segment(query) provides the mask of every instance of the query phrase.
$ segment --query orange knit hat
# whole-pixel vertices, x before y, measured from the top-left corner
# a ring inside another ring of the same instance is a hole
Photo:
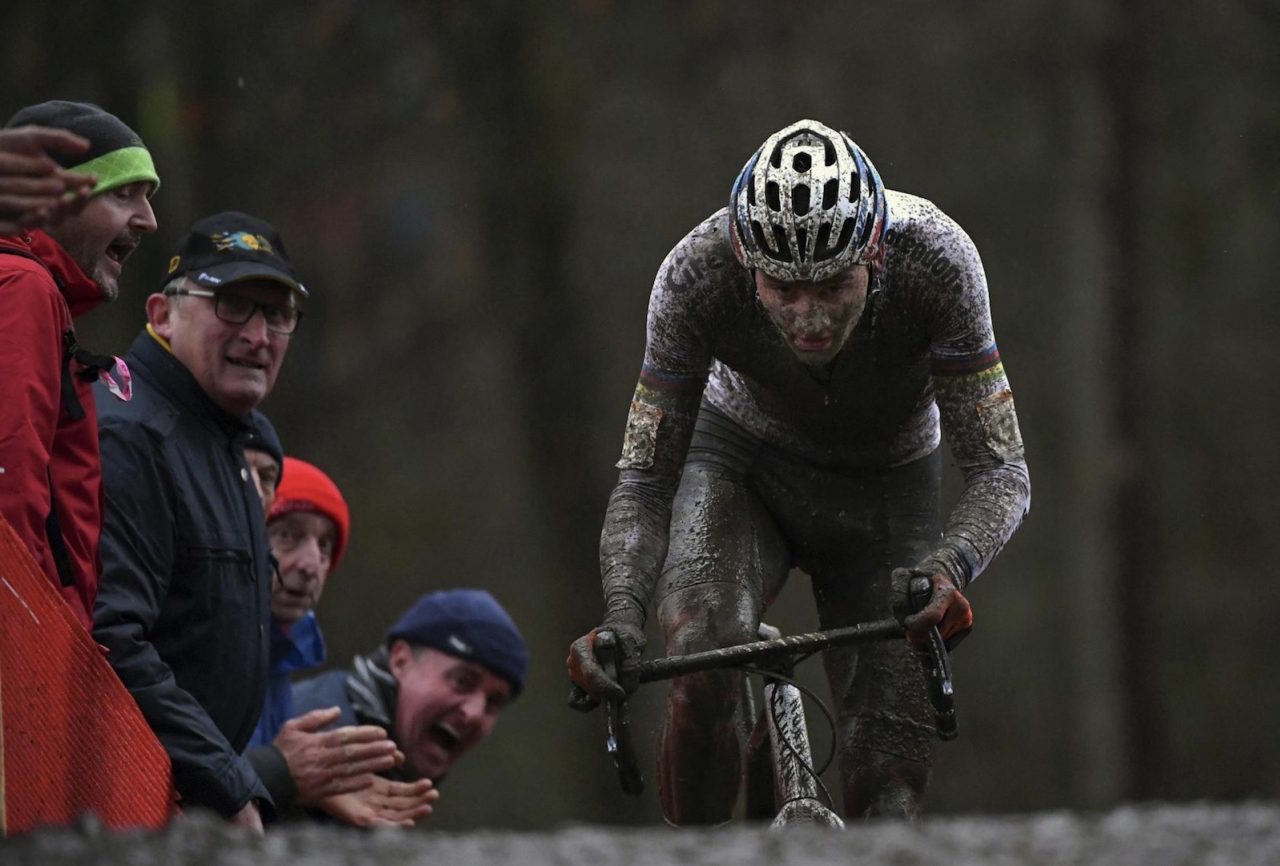
[[[285,514],[296,511],[308,511],[326,516],[335,523],[336,534],[330,568],[335,570],[347,543],[350,526],[349,508],[337,486],[326,473],[308,462],[293,457],[285,456],[282,475],[274,503],[267,516],[268,523]]]

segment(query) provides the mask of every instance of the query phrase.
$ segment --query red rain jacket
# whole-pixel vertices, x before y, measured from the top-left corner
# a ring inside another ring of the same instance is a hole
[[[35,230],[25,234],[0,237],[0,510],[86,629],[90,629],[100,574],[99,541],[102,514],[100,460],[96,413],[90,382],[80,377],[81,364],[65,357],[69,339],[74,344],[73,318],[95,308],[103,299],[100,288],[48,234]],[[64,380],[74,393],[63,395]],[[68,362],[71,375],[63,375]],[[49,521],[52,508],[56,522]]]

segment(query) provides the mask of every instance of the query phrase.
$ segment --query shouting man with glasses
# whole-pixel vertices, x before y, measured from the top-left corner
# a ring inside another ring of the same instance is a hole
[[[229,211],[196,222],[170,261],[163,291],[147,298],[147,325],[125,358],[133,374],[134,399],[125,405],[97,393],[106,506],[101,545],[103,571],[93,632],[172,759],[175,785],[184,808],[208,807],[238,824],[260,830],[263,811],[272,811],[271,798],[243,752],[261,712],[268,668],[271,568],[262,504],[243,454],[253,430],[252,412],[272,389],[308,293],[296,275],[277,232],[261,219]]]

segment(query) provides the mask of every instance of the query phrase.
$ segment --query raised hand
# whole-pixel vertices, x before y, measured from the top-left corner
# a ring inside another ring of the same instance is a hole
[[[90,144],[86,139],[64,130],[33,126],[0,130],[0,234],[14,233],[23,229],[56,225],[61,219],[80,210],[88,200],[97,180],[94,176],[71,172],[61,167],[48,155],[49,151],[74,154],[85,152]]]

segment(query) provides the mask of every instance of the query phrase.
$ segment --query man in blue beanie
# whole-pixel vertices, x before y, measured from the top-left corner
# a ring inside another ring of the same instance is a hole
[[[410,607],[390,629],[384,645],[370,656],[356,656],[352,671],[332,671],[294,686],[294,711],[299,715],[318,708],[337,706],[343,711],[334,725],[378,725],[389,731],[407,759],[404,765],[385,772],[386,777],[407,782],[425,777],[438,784],[460,757],[489,736],[502,709],[522,691],[528,662],[526,644],[512,619],[488,591],[472,589],[454,589],[427,594]]]

